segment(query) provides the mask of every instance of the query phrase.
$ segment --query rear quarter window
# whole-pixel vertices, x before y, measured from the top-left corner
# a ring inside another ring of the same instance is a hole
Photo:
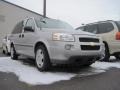
[[[111,32],[114,28],[113,24],[108,22],[109,23],[102,23],[98,24],[99,32],[100,33],[104,33]]]
[[[17,23],[12,32],[12,34],[15,34],[23,32],[22,31],[23,25],[23,21],[22,21],[18,23]]]
[[[117,21],[115,22],[117,26],[119,31],[120,31],[120,21]]]

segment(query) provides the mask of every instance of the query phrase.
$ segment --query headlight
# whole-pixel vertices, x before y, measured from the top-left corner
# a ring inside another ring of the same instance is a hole
[[[53,38],[52,36],[53,40],[58,41],[63,41],[74,42],[75,40],[74,36],[70,34],[60,33],[53,33]]]

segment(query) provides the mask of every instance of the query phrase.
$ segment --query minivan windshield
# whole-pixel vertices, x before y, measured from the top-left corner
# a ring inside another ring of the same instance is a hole
[[[35,22],[36,20],[37,27],[41,28],[45,28],[58,29],[63,29],[74,30],[72,26],[65,22],[59,20],[51,19],[44,19],[40,20],[36,19]]]

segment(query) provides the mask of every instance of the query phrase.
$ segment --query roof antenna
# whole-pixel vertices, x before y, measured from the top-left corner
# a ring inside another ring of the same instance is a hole
[[[43,15],[45,19],[46,16],[46,0],[44,0],[43,3]]]
[[[82,23],[81,25],[84,26],[86,24]]]

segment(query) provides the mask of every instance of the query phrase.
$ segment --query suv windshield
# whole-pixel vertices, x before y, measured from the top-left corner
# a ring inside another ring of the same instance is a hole
[[[42,28],[46,28],[59,29],[66,29],[73,30],[73,27],[67,23],[59,20],[52,19],[48,19],[40,20],[36,19],[35,22],[36,20],[37,27]]]

